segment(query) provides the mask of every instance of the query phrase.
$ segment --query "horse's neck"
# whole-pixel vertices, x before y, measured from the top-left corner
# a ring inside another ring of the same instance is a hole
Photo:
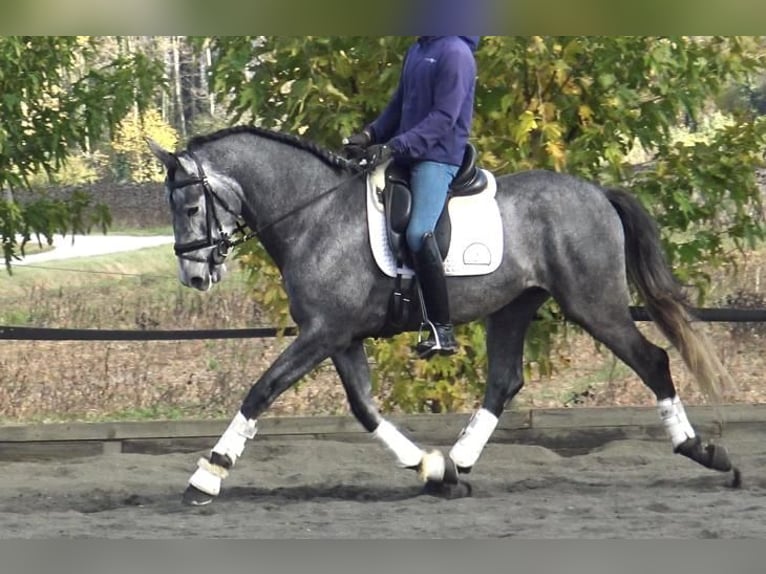
[[[212,161],[220,166],[223,171],[238,182],[245,195],[245,202],[257,219],[260,226],[268,225],[269,221],[297,208],[322,192],[321,188],[339,179],[336,170],[308,152],[279,141],[274,141],[264,137],[254,139],[240,140],[235,143],[219,141],[209,144]]]
[[[328,212],[333,212],[332,197],[335,189],[351,176],[341,173],[310,153],[279,142],[269,142],[253,147],[252,155],[238,162],[236,178],[243,190],[248,213],[243,215],[251,228],[265,230],[260,239],[275,261],[294,247],[298,236],[305,235],[312,227],[305,222],[323,220]]]

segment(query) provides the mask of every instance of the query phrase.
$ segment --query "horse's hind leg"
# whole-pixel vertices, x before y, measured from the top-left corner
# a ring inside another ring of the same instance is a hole
[[[487,382],[482,406],[473,416],[450,451],[449,456],[460,472],[468,473],[478,459],[496,426],[499,418],[506,406],[523,386],[523,360],[524,342],[527,331],[539,308],[549,296],[548,292],[534,288],[523,293],[508,305],[489,316],[486,323],[486,338],[488,365]]]
[[[423,480],[430,478],[423,474],[424,468],[422,464],[426,453],[403,434],[390,422],[382,417],[372,398],[370,370],[362,341],[354,341],[349,347],[333,355],[332,359],[344,387],[352,413],[367,431],[383,444],[396,458],[398,466],[419,471]],[[453,482],[457,481],[457,474],[453,472]],[[440,478],[445,474],[442,467]]]
[[[547,292],[540,289],[533,289],[525,292],[509,304],[488,317],[486,338],[488,362],[488,376],[482,408],[475,412],[449,452],[449,466],[454,465],[459,473],[468,473],[479,458],[482,451],[495,429],[499,418],[508,403],[521,389],[524,383],[523,376],[523,354],[525,335],[539,307],[549,296]]]
[[[711,444],[703,445],[690,422],[672,380],[667,352],[646,339],[637,328],[630,314],[627,302],[627,293],[621,298],[612,293],[596,302],[568,299],[560,301],[565,314],[582,326],[595,338],[603,343],[620,359],[633,369],[641,379],[655,394],[659,415],[673,446],[674,452],[681,454],[708,468],[726,472],[734,470],[734,485],[739,484],[739,471],[733,468],[725,449],[720,446]]]

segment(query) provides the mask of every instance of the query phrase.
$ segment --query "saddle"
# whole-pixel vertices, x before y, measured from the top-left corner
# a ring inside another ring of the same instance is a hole
[[[398,262],[411,266],[411,257],[406,239],[406,231],[412,211],[412,196],[409,179],[409,169],[392,163],[386,169],[385,184],[380,199],[384,207],[387,237],[394,257]],[[448,205],[453,197],[463,197],[477,194],[486,189],[488,183],[487,174],[476,166],[477,153],[474,145],[468,142],[461,165],[450,187],[446,201],[435,230],[435,236],[442,259],[445,259],[449,250],[451,234],[451,224]]]
[[[422,309],[420,291],[416,288],[414,276],[403,276],[401,269],[412,266],[412,256],[406,241],[406,232],[412,211],[412,197],[409,178],[409,170],[392,162],[386,169],[384,186],[378,193],[378,198],[383,207],[385,222],[385,232],[396,269],[394,290],[391,295],[388,318],[389,326],[395,330],[401,328],[409,322],[411,315],[411,305],[419,303]],[[466,147],[462,162],[448,192],[448,197],[435,229],[435,237],[442,260],[446,258],[449,251],[452,235],[452,226],[448,205],[453,198],[479,194],[487,188],[489,181],[485,171],[476,166],[477,151],[470,142]]]

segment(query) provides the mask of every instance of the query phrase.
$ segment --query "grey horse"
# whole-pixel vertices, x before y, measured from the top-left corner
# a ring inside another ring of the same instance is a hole
[[[465,483],[458,477],[471,470],[491,436],[503,410],[524,385],[522,353],[525,335],[541,304],[553,296],[568,320],[577,323],[632,368],[657,398],[658,413],[675,451],[711,469],[738,474],[723,446],[703,443],[690,423],[672,381],[667,352],[642,336],[631,316],[628,278],[634,283],[652,319],[680,353],[702,390],[715,398],[727,374],[706,341],[691,326],[690,306],[664,258],[656,224],[632,194],[599,186],[565,174],[541,170],[498,176],[496,197],[502,220],[503,247],[502,264],[490,274],[447,278],[451,315],[458,324],[480,319],[486,320],[488,372],[482,407],[473,414],[448,453],[423,450],[381,415],[372,397],[370,369],[363,345],[364,339],[419,329],[419,320],[391,330],[389,304],[395,280],[381,272],[371,253],[366,215],[364,171],[344,157],[297,136],[248,126],[239,126],[192,138],[184,150],[172,152],[147,139],[151,151],[164,165],[182,284],[204,291],[220,280],[233,237],[246,226],[260,241],[280,270],[298,335],[251,387],[240,408],[207,457],[200,459],[183,495],[187,504],[206,504],[220,493],[222,482],[257,431],[257,420],[280,395],[327,358],[331,358],[345,390],[351,410],[362,426],[390,451],[399,467],[415,470],[425,484],[447,488]]]

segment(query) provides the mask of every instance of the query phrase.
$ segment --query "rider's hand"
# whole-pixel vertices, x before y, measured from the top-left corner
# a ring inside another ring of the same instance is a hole
[[[375,167],[384,163],[393,157],[393,153],[390,147],[385,144],[370,145],[366,150],[365,156],[367,163],[370,167]]]
[[[367,156],[365,151],[372,142],[372,137],[369,131],[366,129],[361,132],[353,135],[347,138],[344,138],[342,142],[345,154],[348,159],[359,160]]]

